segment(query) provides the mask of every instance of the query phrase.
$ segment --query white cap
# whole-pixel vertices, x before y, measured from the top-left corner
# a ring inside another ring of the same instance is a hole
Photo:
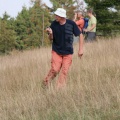
[[[62,8],[58,8],[54,13],[54,14],[64,18],[66,18],[66,10]]]

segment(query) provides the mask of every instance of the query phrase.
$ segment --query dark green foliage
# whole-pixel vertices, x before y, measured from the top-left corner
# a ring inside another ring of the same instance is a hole
[[[20,12],[16,18],[17,19],[10,18],[10,16],[5,13],[3,17],[3,18],[0,19],[0,51],[1,53],[5,53],[8,52],[14,48],[18,49],[19,50],[29,49],[39,47],[50,44],[47,34],[45,32],[45,28],[50,25],[51,17],[50,11],[49,10],[45,5],[40,2],[42,1],[36,1],[34,2],[32,7],[28,9],[25,7],[23,7],[21,12]]]
[[[119,32],[120,28],[118,24],[115,23],[118,21],[120,21],[120,13],[119,15],[120,7],[120,1],[118,0],[93,0],[95,1],[91,0],[85,0],[88,5],[88,8],[93,8],[93,9],[96,14],[97,19],[98,23],[97,27],[97,31],[101,33],[105,36],[111,36],[116,34],[118,30]]]
[[[33,7],[28,10],[27,10],[24,6],[21,12],[17,17],[15,23],[15,30],[17,34],[18,38],[17,36],[16,42],[17,40],[16,48],[21,50],[22,49],[28,49],[42,46],[42,41],[44,38],[44,43],[46,43],[45,40],[46,34],[43,34],[44,30],[44,28],[42,28],[49,25],[49,21],[50,17],[49,12],[46,8],[43,8],[42,4],[39,2],[35,2]],[[44,16],[44,20],[43,18]],[[43,25],[44,22],[44,26]]]
[[[0,54],[6,53],[5,54],[9,52],[10,51],[15,48],[15,38],[16,38],[14,29],[13,28],[12,24],[14,20],[13,19],[9,19],[10,17],[6,14],[8,13],[6,13],[4,14],[2,19],[0,19]],[[8,22],[8,18],[9,20]]]

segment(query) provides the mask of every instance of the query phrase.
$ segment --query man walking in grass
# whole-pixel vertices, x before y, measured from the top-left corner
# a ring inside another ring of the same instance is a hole
[[[44,84],[47,85],[50,83],[51,79],[55,78],[56,76],[60,71],[61,69],[61,72],[57,81],[57,87],[58,89],[66,85],[66,78],[69,68],[70,67],[72,62],[73,46],[73,35],[78,36],[80,36],[81,33],[79,29],[75,23],[76,22],[74,22],[70,20],[66,19],[66,10],[65,10],[62,8],[58,8],[55,12],[55,21],[53,21],[49,29],[48,27],[46,30],[47,31],[49,35],[49,39],[53,41],[52,46],[52,55],[51,64],[51,68],[47,76],[44,81]],[[83,39],[80,37],[81,38],[79,44],[79,50],[78,54],[80,58],[82,57],[83,53]]]

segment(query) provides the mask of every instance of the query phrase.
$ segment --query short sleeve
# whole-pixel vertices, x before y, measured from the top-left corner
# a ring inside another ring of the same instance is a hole
[[[73,33],[75,36],[79,36],[81,33],[78,27],[74,21],[73,24]]]
[[[91,23],[93,24],[97,24],[95,23],[97,22],[95,17],[93,18],[92,19]]]
[[[84,21],[85,20],[81,19],[75,22],[78,26],[80,25],[84,25]]]
[[[52,22],[50,26],[50,27],[53,31],[54,22]]]
[[[82,24],[81,23],[80,19],[79,21],[74,22],[78,25]]]

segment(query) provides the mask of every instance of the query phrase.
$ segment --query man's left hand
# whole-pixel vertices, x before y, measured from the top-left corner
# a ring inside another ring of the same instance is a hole
[[[78,55],[80,58],[81,59],[83,55],[83,50],[80,50],[78,53]]]

